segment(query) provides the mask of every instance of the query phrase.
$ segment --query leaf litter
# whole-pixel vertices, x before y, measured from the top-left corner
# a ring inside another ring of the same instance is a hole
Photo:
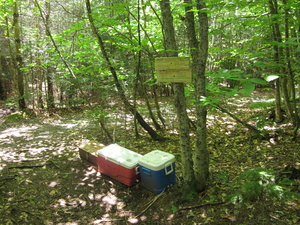
[[[210,110],[208,120],[208,146],[210,154],[210,174],[209,187],[190,202],[181,200],[182,175],[181,170],[179,142],[176,129],[175,121],[168,121],[174,127],[172,131],[165,132],[166,141],[160,142],[152,141],[145,133],[138,139],[125,130],[121,129],[116,130],[116,142],[125,147],[142,154],[158,149],[169,152],[175,155],[177,162],[177,184],[172,187],[159,196],[147,191],[138,184],[130,188],[98,172],[96,167],[88,162],[79,158],[78,147],[82,139],[89,137],[96,141],[103,142],[100,128],[87,122],[83,114],[77,112],[57,117],[42,118],[7,124],[2,123],[0,135],[0,196],[0,224],[254,224],[296,224],[300,222],[300,199],[294,199],[287,202],[281,201],[263,196],[259,201],[247,202],[240,204],[232,204],[229,200],[229,196],[239,189],[238,179],[239,175],[256,168],[264,168],[268,170],[274,170],[277,174],[291,175],[292,172],[300,169],[299,140],[292,142],[287,123],[274,125],[278,133],[270,129],[273,135],[269,140],[258,139],[240,125],[236,124],[232,119],[214,110]],[[230,109],[243,119],[247,119],[255,125],[256,116],[267,116],[266,108],[252,109],[247,105],[239,105],[229,104]],[[300,178],[295,174],[291,188],[295,192],[299,193]],[[268,127],[269,121],[265,121],[264,127]],[[169,116],[170,120],[175,117]]]

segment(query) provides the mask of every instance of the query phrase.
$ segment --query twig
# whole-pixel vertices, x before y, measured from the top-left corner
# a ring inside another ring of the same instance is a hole
[[[19,169],[30,168],[39,167],[43,167],[47,164],[41,164],[39,165],[26,165],[16,166],[12,166],[8,167],[8,169],[12,169],[15,168]]]
[[[60,168],[51,160],[50,160],[45,164],[49,165],[50,161],[58,170]]]
[[[50,164],[51,162],[56,168],[60,169],[59,168],[52,160],[50,160],[45,163],[37,165],[25,165],[11,166],[7,168],[9,169],[11,169],[15,168],[20,169],[32,168],[39,167],[43,167]]]
[[[105,220],[100,220],[99,223],[105,223],[117,221],[124,221],[124,219],[103,219]]]
[[[162,192],[158,195],[152,200],[145,205],[148,205],[145,209],[136,216],[134,217],[136,218],[140,216],[148,210],[157,200],[157,199],[163,195],[164,191]]]
[[[227,202],[219,202],[217,203],[208,203],[200,205],[186,207],[180,208],[177,210],[177,212],[181,210],[187,210],[196,208],[200,208],[206,206],[212,206],[224,204]]]

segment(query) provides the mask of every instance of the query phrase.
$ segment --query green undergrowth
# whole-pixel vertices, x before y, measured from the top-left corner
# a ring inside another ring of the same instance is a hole
[[[258,167],[245,172],[241,173],[232,187],[235,193],[229,196],[229,200],[234,204],[242,203],[247,202],[251,202],[264,200],[268,200],[289,201],[295,199],[300,199],[300,193],[298,193],[291,191],[294,182],[288,178],[284,177],[276,177],[274,170],[269,170],[264,168]]]
[[[275,106],[275,102],[273,101],[269,101],[261,102],[263,101],[259,101],[257,102],[253,102],[248,106],[252,109],[267,109],[271,107],[274,107]]]

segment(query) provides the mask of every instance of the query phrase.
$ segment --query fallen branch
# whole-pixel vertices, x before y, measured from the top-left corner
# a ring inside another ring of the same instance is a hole
[[[227,202],[219,202],[217,203],[206,203],[201,205],[191,206],[180,208],[177,210],[177,212],[181,210],[187,210],[191,209],[204,207],[207,206],[212,206],[224,204]]]
[[[29,169],[27,168],[31,169],[29,168],[43,167],[47,165],[52,164],[57,168],[59,169],[59,167],[51,160],[49,160],[45,163],[44,163],[36,165],[23,165],[11,166],[7,168],[10,169],[14,169],[12,168],[21,169]]]
[[[157,199],[163,195],[164,191],[162,192],[158,195],[152,200],[146,204],[147,207],[141,212],[136,216],[135,217],[135,218],[139,217],[149,209],[157,200]]]
[[[215,104],[214,107],[220,111],[228,115],[232,118],[237,122],[244,126],[245,127],[249,130],[262,137],[263,138],[267,138],[268,136],[268,135],[263,133],[255,127],[243,121],[233,114],[224,108],[219,105]]]

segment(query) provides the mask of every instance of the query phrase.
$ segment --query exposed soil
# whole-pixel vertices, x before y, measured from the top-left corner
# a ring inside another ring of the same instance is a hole
[[[213,119],[215,128],[209,128],[209,147],[211,154],[211,176],[209,188],[205,191],[191,197],[190,201],[184,201],[181,197],[181,168],[177,135],[169,135],[164,142],[153,142],[146,136],[136,139],[123,130],[119,131],[117,142],[124,147],[143,154],[155,149],[165,150],[173,153],[177,159],[177,184],[159,195],[148,191],[138,184],[130,188],[98,172],[95,166],[79,157],[78,148],[83,138],[96,132],[94,128],[89,126],[83,115],[78,112],[64,119],[59,116],[40,119],[21,119],[14,123],[6,123],[2,121],[0,128],[0,224],[152,224],[289,224],[296,224],[300,222],[300,201],[296,200],[288,202],[275,201],[270,199],[235,205],[228,202],[228,196],[234,187],[237,175],[242,172],[260,166],[279,170],[283,170],[287,164],[300,167],[299,144],[288,141],[272,145],[268,140],[259,140],[245,134],[245,129],[241,127],[234,128],[233,121],[217,116]],[[299,186],[295,186],[295,191],[299,193]],[[221,176],[226,173],[226,180]]]

